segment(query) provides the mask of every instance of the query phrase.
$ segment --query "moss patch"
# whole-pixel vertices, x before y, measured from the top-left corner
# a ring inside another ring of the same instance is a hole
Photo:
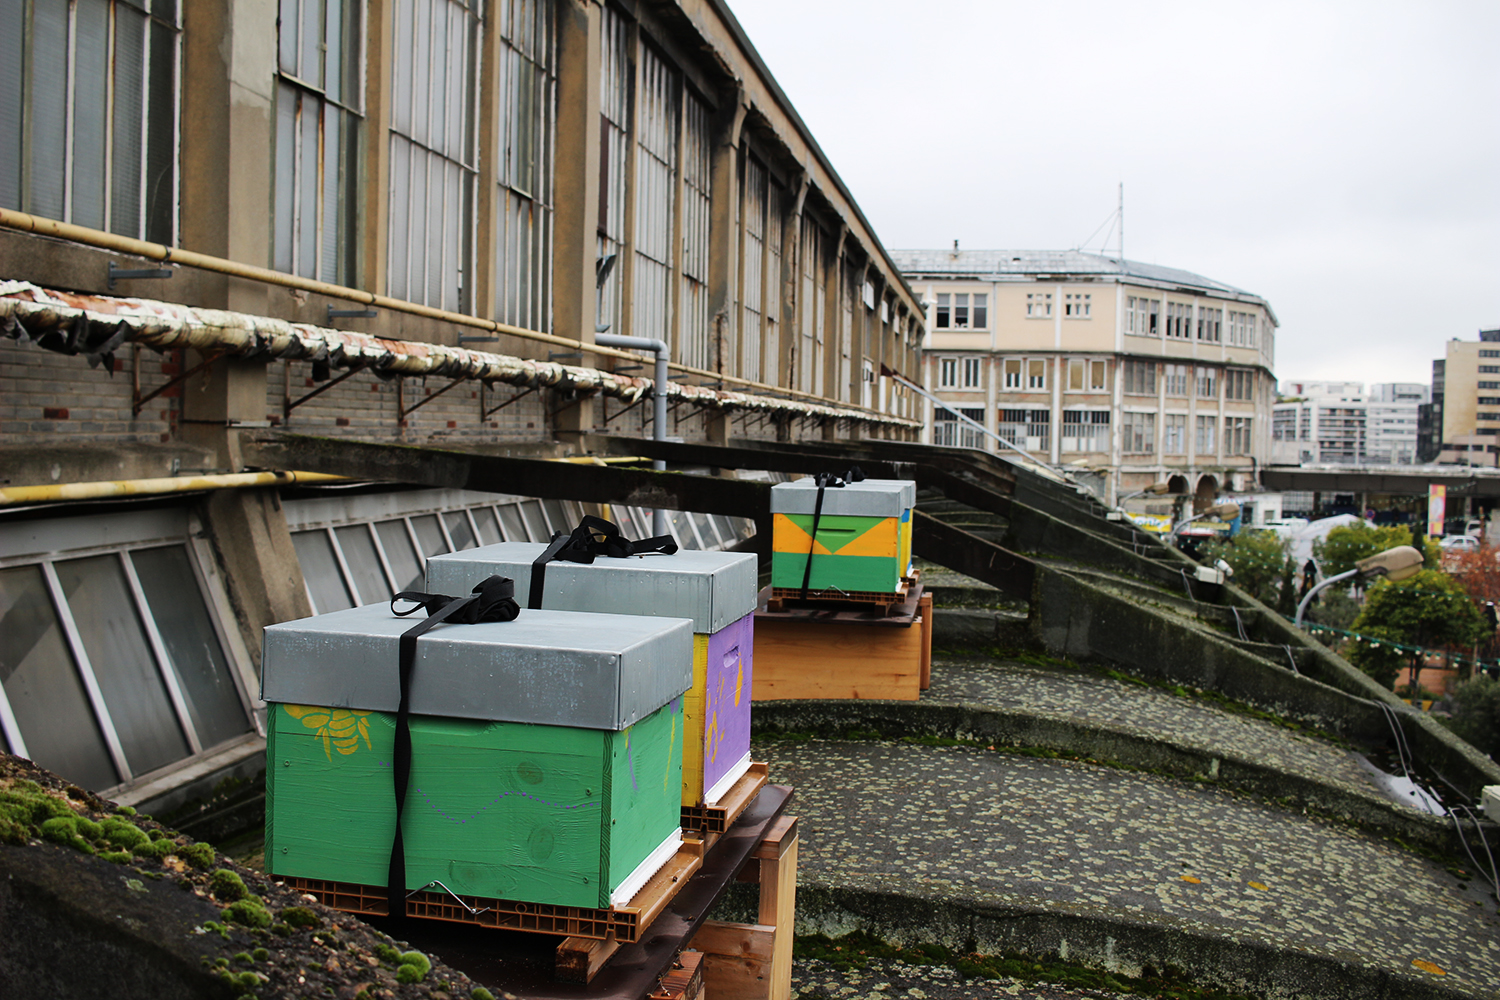
[[[1248,996],[1197,985],[1182,970],[1170,967],[1160,970],[1147,966],[1140,977],[1132,977],[1064,962],[1015,953],[987,955],[973,951],[959,952],[934,944],[895,946],[864,932],[856,932],[834,939],[821,935],[796,937],[793,954],[798,958],[820,960],[842,970],[862,968],[872,960],[900,961],[910,965],[949,966],[965,978],[1050,983],[1076,988],[1102,990],[1172,1000],[1252,1000]]]

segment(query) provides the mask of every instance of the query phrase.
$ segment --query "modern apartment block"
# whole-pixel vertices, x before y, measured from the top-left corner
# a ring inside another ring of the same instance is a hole
[[[263,761],[263,710],[257,696],[262,625],[381,599],[419,582],[426,557],[490,541],[543,539],[578,522],[578,503],[458,489],[401,490],[397,470],[371,484],[322,489],[240,480],[254,436],[292,431],[348,446],[407,444],[415,462],[443,447],[525,458],[583,458],[589,434],[688,439],[918,437],[921,400],[887,373],[918,379],[925,310],[723,0],[12,0],[0,12],[0,486],[39,487],[43,500],[0,504],[0,747],[24,753],[82,785],[155,811],[189,779],[201,788]],[[670,527],[687,548],[741,542],[744,524],[679,512]],[[599,332],[664,342],[671,370],[653,384],[653,354],[600,345]],[[653,533],[631,506],[613,510],[631,538]],[[168,492],[187,475],[219,476],[210,492]],[[887,130],[900,118],[867,107],[869,128]],[[108,502],[65,499],[112,490],[135,498]],[[661,424],[653,414],[653,393],[671,401]]]
[[[1478,341],[1449,340],[1444,359],[1434,360],[1430,402],[1421,407],[1420,461],[1496,466],[1500,461],[1500,329],[1480,330]]]
[[[1428,387],[1419,383],[1381,383],[1372,385],[1366,394],[1363,382],[1291,381],[1281,383],[1280,396],[1274,406],[1272,460],[1274,464],[1411,464],[1416,461],[1419,406],[1428,401]]]
[[[1259,296],[1186,271],[1076,251],[959,250],[896,250],[891,254],[927,305],[924,380],[944,404],[929,408],[928,431],[932,442],[998,450],[1000,444],[956,419],[967,415],[1010,443],[1050,463],[1090,468],[1106,476],[1111,498],[1172,476],[1201,496],[1249,484],[1251,470],[1269,456],[1276,318],[1269,304]]]

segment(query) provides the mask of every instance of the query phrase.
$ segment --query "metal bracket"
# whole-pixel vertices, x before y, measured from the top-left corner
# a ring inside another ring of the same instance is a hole
[[[549,352],[547,361],[551,362],[560,358],[580,358],[584,357],[582,352]]]
[[[507,400],[488,410],[482,410],[482,419],[487,419],[495,413],[508,406],[533,393],[537,392],[539,387],[534,386],[519,393]]]
[[[607,426],[612,421],[628,412],[649,398],[644,396],[640,399],[622,408],[613,415],[606,415],[603,421],[603,425]]]
[[[457,338],[457,342],[460,347],[467,343],[496,343],[500,341],[500,336],[467,336],[460,334]]]
[[[460,376],[441,388],[408,407],[400,408],[399,418],[403,420],[417,409],[425,405],[463,382],[467,381],[467,376]]]
[[[322,393],[334,387],[363,370],[365,366],[358,365],[337,377],[324,383],[295,401],[291,400],[289,394],[284,396],[283,409],[283,418],[284,422],[288,421],[292,410]]]
[[[108,264],[108,278],[107,285],[110,291],[114,291],[117,280],[138,279],[170,279],[176,272],[171,268],[149,268],[135,269],[119,268],[112,259]]]
[[[378,310],[373,308],[353,309],[337,309],[331,303],[327,307],[327,319],[330,323],[336,318],[374,318],[378,316]]]
[[[168,390],[184,382],[189,378],[212,365],[224,355],[214,354],[190,370],[170,380],[144,396],[136,395],[132,403],[132,415],[138,417],[145,404]]]

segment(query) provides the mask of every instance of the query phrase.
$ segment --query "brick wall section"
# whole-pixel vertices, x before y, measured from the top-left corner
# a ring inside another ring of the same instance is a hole
[[[103,364],[93,369],[82,356],[67,356],[6,339],[0,341],[0,444],[38,444],[54,438],[61,443],[150,443],[170,440],[176,431],[179,386],[148,402],[138,418],[132,414],[132,371],[134,346],[117,352],[113,374]],[[178,370],[178,351],[163,355],[141,348],[140,361],[142,394],[165,384]]]
[[[180,351],[158,354],[146,348],[126,347],[116,355],[114,374],[90,366],[82,356],[68,356],[0,339],[0,444],[77,443],[151,443],[171,441],[176,432],[181,386],[175,386],[148,402],[137,419],[132,414],[132,370],[138,352],[142,395],[165,384],[181,370]],[[408,415],[404,432],[398,425],[397,384],[362,372],[292,410],[290,422],[283,422],[283,400],[288,393],[294,401],[316,388],[310,362],[277,362],[267,365],[265,419],[275,426],[301,433],[369,441],[402,441],[413,444],[450,442],[455,444],[551,439],[553,423],[546,407],[559,405],[550,390],[535,392],[481,420],[479,383],[460,384]],[[682,404],[668,411],[668,434],[692,441],[706,437],[708,412]],[[650,437],[650,399],[601,425],[602,433]],[[775,439],[775,423],[755,415],[738,415],[731,431],[735,437]],[[449,384],[444,378],[407,378],[402,393],[407,407]],[[487,410],[525,391],[500,384],[483,390]],[[616,399],[595,402],[598,418],[621,413],[626,404]],[[812,424],[803,424],[801,434],[821,436]]]
[[[403,441],[407,443],[473,443],[507,440],[544,440],[550,438],[550,428],[543,405],[551,400],[546,390],[532,393],[480,421],[480,383],[466,382],[453,387],[408,415],[404,431],[399,424],[397,380],[383,380],[369,373],[359,373],[290,411],[290,420],[283,421],[283,400],[289,396],[294,402],[321,385],[312,379],[312,364],[305,362],[279,362],[267,367],[266,420],[297,433],[372,441]],[[449,385],[451,379],[434,377],[404,379],[400,399],[407,408]],[[485,409],[491,409],[525,390],[503,385],[483,389]],[[331,373],[335,379],[343,372],[335,370]]]

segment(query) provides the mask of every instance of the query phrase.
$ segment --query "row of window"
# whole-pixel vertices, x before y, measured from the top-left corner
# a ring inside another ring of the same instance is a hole
[[[273,119],[266,169],[270,186],[269,264],[277,270],[345,285],[364,285],[379,266],[363,258],[373,220],[382,225],[384,293],[428,306],[473,313],[483,284],[494,293],[489,315],[510,325],[551,330],[554,196],[558,121],[558,0],[280,0],[273,6],[231,5],[240,23],[262,16],[275,58],[264,66]],[[600,122],[599,185],[596,252],[601,263],[597,322],[612,332],[659,338],[673,345],[674,360],[843,398],[856,382],[851,310],[863,275],[833,287],[837,243],[810,211],[797,229],[784,226],[796,199],[747,148],[733,182],[745,236],[736,283],[737,322],[721,337],[711,329],[708,302],[713,107],[624,10],[605,4],[599,26]],[[179,0],[0,0],[7,32],[0,32],[0,206],[171,245],[178,241],[181,158],[207,155],[179,141],[184,50],[206,40],[185,37]],[[795,338],[782,350],[782,234],[802,270]],[[957,295],[948,310],[957,328],[987,324],[987,296]],[[825,340],[826,300],[837,293],[845,301]],[[481,76],[494,79],[493,108],[481,110]],[[495,53],[494,65],[481,75],[481,53]],[[885,295],[880,296],[881,323],[892,323]],[[386,81],[378,94],[366,87],[378,72]],[[874,289],[866,288],[866,309],[875,310]],[[377,195],[369,179],[387,178]]]
[[[1165,455],[1186,455],[1190,415],[1182,414],[1126,411],[1121,416],[1122,452],[1131,455],[1152,455],[1159,451]],[[1219,434],[1220,418],[1215,415],[1194,415],[1192,419],[1194,454],[1199,455],[1245,456],[1251,454],[1253,417],[1223,416],[1222,420],[1222,441]],[[1059,450],[1064,453],[1107,453],[1110,449],[1111,412],[1107,410],[1063,410]],[[1049,452],[1051,443],[1051,412],[1044,409],[1000,408],[995,433],[1015,447],[1032,452]],[[938,409],[934,423],[934,445],[984,448],[984,436],[978,429],[960,419],[958,414],[982,425],[986,414],[983,408]],[[1162,435],[1158,443],[1158,416]]]
[[[1136,335],[1219,343],[1223,341],[1225,310],[1184,303],[1137,296],[1128,296],[1124,332]],[[988,328],[988,295],[984,293],[937,293],[934,314],[934,330],[980,330]],[[1228,314],[1228,342],[1230,346],[1255,348],[1258,319],[1254,314],[1229,310]],[[1069,319],[1087,319],[1092,317],[1091,293],[1068,293],[1063,294],[1062,316]],[[1038,319],[1052,318],[1054,314],[1054,293],[1034,292],[1026,295],[1026,317]]]
[[[203,527],[185,508],[0,525],[0,606],[0,748],[32,759],[78,784],[99,791],[112,789],[205,752],[230,748],[254,735],[253,680],[212,555],[202,540]],[[385,601],[400,590],[421,589],[428,557],[506,540],[543,541],[576,525],[584,512],[578,503],[427,490],[287,501],[283,506],[314,613]],[[721,516],[670,511],[669,530],[684,549],[724,549],[753,534],[751,521]],[[651,535],[649,512],[616,505],[609,511],[629,538]]]
[[[1125,360],[1122,365],[1123,393],[1157,396],[1159,379],[1165,396],[1188,397],[1190,382],[1196,398],[1217,399],[1221,379],[1226,400],[1252,400],[1257,379],[1253,370],[1169,364],[1152,361]],[[1048,387],[1047,374],[1051,362],[1044,358],[1004,358],[999,361],[1002,388],[1007,390],[1046,391]],[[945,389],[981,389],[985,387],[983,357],[939,357],[938,362],[938,387]],[[1064,389],[1070,392],[1109,392],[1109,364],[1103,359],[1069,358],[1066,364]]]

